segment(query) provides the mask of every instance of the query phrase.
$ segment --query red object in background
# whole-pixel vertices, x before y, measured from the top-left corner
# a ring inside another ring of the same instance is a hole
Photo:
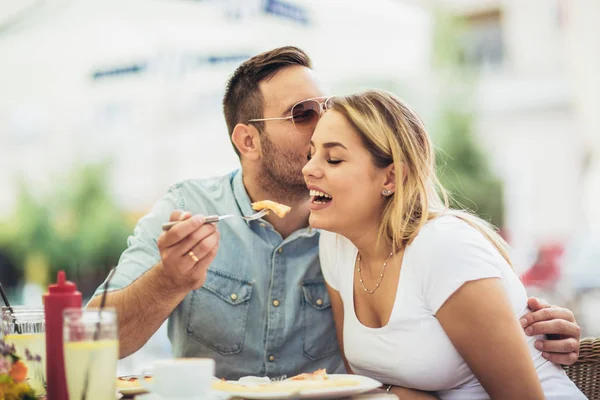
[[[555,285],[558,281],[561,275],[560,259],[564,252],[564,247],[560,244],[552,244],[541,246],[538,251],[538,258],[531,268],[521,275],[520,279],[525,286],[536,286],[545,289],[553,289]]]
[[[64,363],[63,340],[63,309],[72,307],[81,308],[82,304],[82,295],[77,289],[76,285],[72,282],[66,280],[66,276],[64,271],[59,271],[57,277],[57,283],[49,285],[47,293],[43,295],[43,301],[45,310],[46,338],[47,400],[64,400],[68,399],[68,395]]]

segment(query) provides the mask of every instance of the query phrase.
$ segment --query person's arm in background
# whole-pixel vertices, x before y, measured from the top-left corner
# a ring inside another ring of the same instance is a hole
[[[581,330],[575,320],[574,314],[568,309],[555,306],[551,306],[546,302],[531,296],[528,300],[528,306],[531,311],[521,317],[520,323],[524,329],[526,334],[530,336],[539,335],[546,335],[549,339],[536,341],[535,345],[538,350],[542,351],[542,356],[547,359],[557,364],[572,365],[577,359],[579,355],[579,350]]]
[[[186,220],[168,231],[161,234],[156,244],[152,243],[135,244],[139,247],[155,247],[147,252],[133,251],[127,257],[138,257],[137,263],[149,262],[148,253],[156,251],[159,255],[159,262],[152,267],[146,266],[146,272],[126,287],[108,292],[105,306],[117,308],[120,345],[120,358],[126,357],[141,348],[157,330],[189,292],[202,286],[205,280],[208,267],[217,254],[219,235],[213,224],[204,224],[202,217],[193,217],[188,213],[173,210],[169,220]],[[93,298],[86,307],[96,307],[100,306],[102,288],[99,288]],[[127,269],[128,265],[120,262],[117,271],[121,268]],[[190,250],[198,257],[196,262],[189,254]],[[122,276],[128,272],[121,271]]]

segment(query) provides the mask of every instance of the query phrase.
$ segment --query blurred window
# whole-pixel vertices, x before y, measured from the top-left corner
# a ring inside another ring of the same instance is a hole
[[[502,16],[500,10],[495,9],[484,12],[467,15],[465,17],[466,28],[462,38],[462,59],[464,66],[485,69],[497,69],[501,67],[504,61],[505,53],[502,26]]]
[[[290,1],[282,0],[267,0],[265,4],[264,10],[266,14],[270,14],[282,18],[290,20],[302,25],[309,25],[310,21],[307,10],[299,5]]]
[[[147,67],[147,63],[139,63],[135,64],[106,69],[94,71],[92,74],[92,79],[97,80],[104,78],[111,77],[128,75],[135,74],[140,74],[146,71]]]

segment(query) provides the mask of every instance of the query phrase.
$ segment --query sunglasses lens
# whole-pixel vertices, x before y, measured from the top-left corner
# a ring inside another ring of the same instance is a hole
[[[295,105],[292,110],[292,120],[297,130],[303,133],[313,133],[320,116],[320,104],[315,100],[306,100],[308,101],[301,102]]]

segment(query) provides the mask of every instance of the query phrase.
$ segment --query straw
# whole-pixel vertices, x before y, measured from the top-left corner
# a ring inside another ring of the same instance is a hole
[[[13,313],[14,312],[11,306],[10,305],[9,301],[3,287],[1,283],[0,284],[0,293],[5,304],[8,308],[11,313]]]
[[[106,281],[101,300],[99,311],[99,316],[98,321],[96,326],[96,330],[94,334],[93,340],[96,341],[98,340],[101,328],[101,314],[103,310],[105,307],[109,284],[113,276],[116,271],[116,268],[113,268],[110,272]]]

